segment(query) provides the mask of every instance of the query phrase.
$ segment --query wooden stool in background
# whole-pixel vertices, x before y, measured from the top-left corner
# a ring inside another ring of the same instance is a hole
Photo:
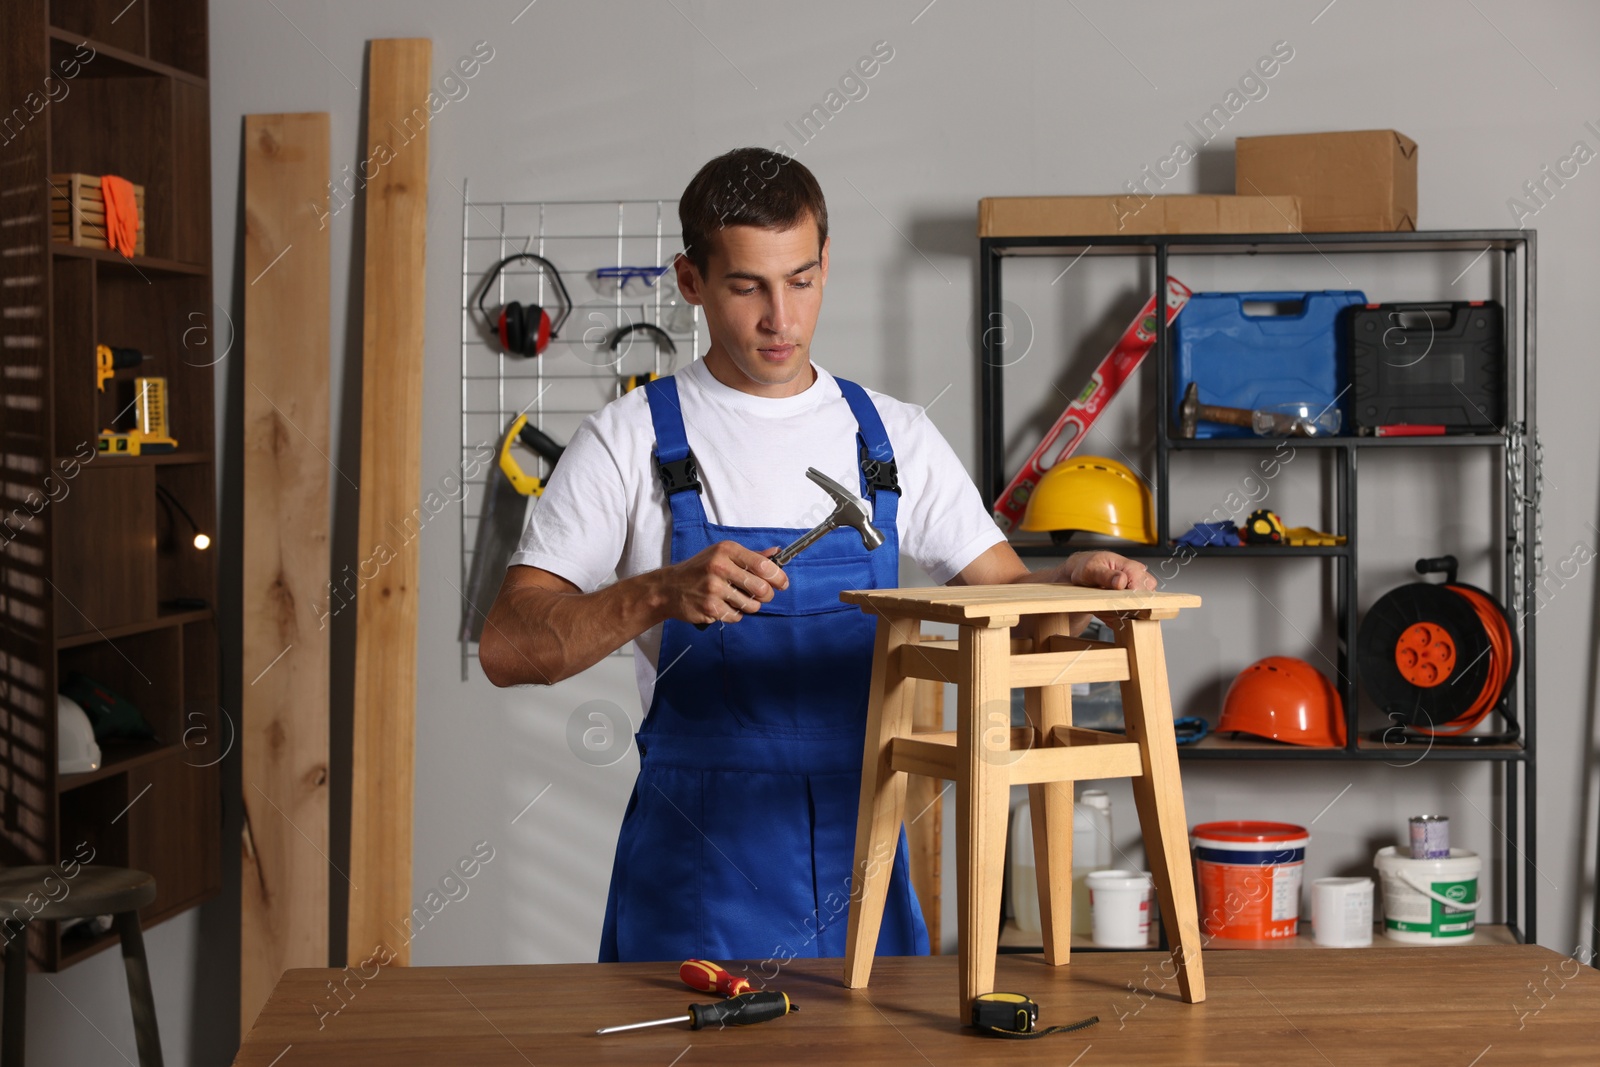
[[[4,1003],[0,1034],[0,1067],[24,1067],[28,923],[34,920],[63,920],[113,914],[119,932],[131,1002],[140,1067],[162,1067],[162,1059],[154,1004],[138,911],[156,898],[156,883],[150,874],[125,868],[84,865],[70,877],[55,866],[28,866],[0,870],[0,916],[7,939],[4,956]]]
[[[1069,962],[1074,780],[1130,777],[1153,881],[1169,930],[1180,996],[1191,1004],[1205,999],[1196,902],[1160,624],[1201,600],[1192,594],[1100,590],[1060,585],[1018,584],[845,592],[841,597],[878,617],[845,963],[845,985],[857,989],[868,984],[904,809],[908,773],[955,780],[956,786],[960,981],[958,1015],[965,1020],[972,997],[993,991],[1011,784],[1029,785],[1045,957],[1054,966]],[[1127,737],[1071,726],[1070,684],[1120,680]],[[957,684],[957,731],[913,736],[912,710],[916,678]],[[1070,637],[1069,614],[1095,614],[1115,631],[1114,644]],[[1029,727],[1011,729],[1012,688],[1026,688]],[[960,633],[955,641],[923,638],[922,621],[956,624]]]

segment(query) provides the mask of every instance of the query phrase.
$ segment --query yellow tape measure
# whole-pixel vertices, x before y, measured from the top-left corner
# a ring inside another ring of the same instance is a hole
[[[995,992],[974,997],[971,1006],[971,1025],[981,1033],[1010,1038],[1035,1038],[1083,1029],[1098,1023],[1098,1016],[1093,1016],[1075,1023],[1036,1030],[1039,1006],[1024,994]]]

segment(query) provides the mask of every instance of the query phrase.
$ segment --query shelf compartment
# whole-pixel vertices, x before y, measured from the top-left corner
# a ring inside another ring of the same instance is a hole
[[[181,631],[176,627],[165,627],[114,639],[62,649],[58,654],[59,677],[64,680],[71,672],[81,673],[122,696],[138,710],[155,735],[155,741],[166,747],[178,744],[183,733]]]
[[[78,40],[90,38],[93,44],[103,44],[134,57],[141,57],[145,51],[145,3],[132,4],[124,0],[50,0],[49,9],[52,35]]]
[[[122,471],[102,462],[83,465],[71,481],[63,483],[68,491],[53,504],[52,527],[56,559],[72,563],[56,569],[55,586],[56,633],[59,639],[87,633],[100,634],[157,616],[155,468],[147,466]]]

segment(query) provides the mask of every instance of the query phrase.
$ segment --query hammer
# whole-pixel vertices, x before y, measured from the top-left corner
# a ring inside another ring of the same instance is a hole
[[[823,489],[835,502],[834,510],[818,525],[783,548],[771,558],[781,567],[833,529],[845,527],[853,528],[860,534],[865,547],[870,551],[883,544],[884,538],[881,532],[871,525],[870,516],[860,501],[837,482],[813,467],[807,469],[807,477]],[[703,630],[709,627],[709,623],[695,624],[697,629]]]
[[[883,544],[883,534],[871,525],[870,516],[859,500],[838,483],[813,467],[808,469],[806,476],[826,491],[836,504],[832,513],[815,527],[782,549],[772,558],[780,567],[786,564],[807,547],[835,528],[852,527],[861,535],[864,545],[870,551]]]
[[[1249,409],[1200,404],[1198,396],[1198,383],[1191,382],[1185,392],[1180,409],[1180,438],[1195,439],[1198,421],[1202,419],[1253,429],[1253,412]]]

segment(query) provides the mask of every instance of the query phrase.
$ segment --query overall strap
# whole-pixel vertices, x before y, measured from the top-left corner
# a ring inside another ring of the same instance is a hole
[[[643,386],[651,414],[656,441],[654,456],[657,475],[665,490],[675,527],[695,523],[705,523],[705,515],[700,496],[702,487],[698,477],[698,468],[687,441],[676,380],[670,375],[647,383]]]
[[[877,409],[864,389],[856,383],[834,376],[858,423],[858,450],[861,474],[862,496],[873,504],[874,522],[880,526],[895,523],[900,495],[896,464],[892,447]]]

